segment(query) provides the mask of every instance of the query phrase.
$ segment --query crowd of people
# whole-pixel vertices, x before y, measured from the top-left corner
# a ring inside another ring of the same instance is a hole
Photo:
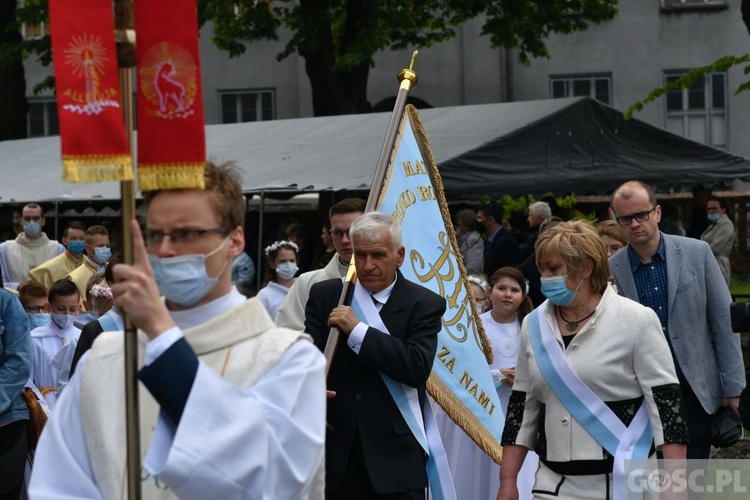
[[[45,221],[40,205],[28,203],[17,217],[24,230],[0,246],[0,264],[5,288],[0,290],[0,498],[120,498],[127,486],[122,316],[127,315],[138,329],[139,397],[143,498],[424,499],[433,482],[434,450],[443,448],[457,499],[610,498],[624,487],[620,472],[625,461],[658,454],[662,459],[709,459],[712,415],[723,405],[738,413],[746,378],[739,336],[730,325],[729,259],[735,232],[722,199],[707,198],[705,227],[697,239],[660,231],[663,213],[652,188],[636,180],[613,191],[608,220],[593,223],[583,220],[563,221],[544,200],[527,207],[528,236],[521,239],[494,202],[455,213],[456,244],[495,359],[485,367],[495,386],[505,417],[502,466],[494,463],[427,395],[426,386],[436,355],[447,300],[401,275],[405,254],[400,225],[391,215],[365,211],[365,201],[349,197],[332,206],[320,237],[326,249],[313,270],[301,273],[303,248],[310,248],[294,229],[265,248],[264,281],[255,299],[240,293],[255,265],[245,254],[245,202],[231,166],[206,165],[206,190],[159,191],[148,196],[145,229],[132,222],[134,263],[125,265],[111,250],[107,228],[70,222],[58,244],[43,233]],[[345,276],[352,262],[358,276],[347,305],[340,305]],[[328,370],[324,354],[332,327],[341,335]]]

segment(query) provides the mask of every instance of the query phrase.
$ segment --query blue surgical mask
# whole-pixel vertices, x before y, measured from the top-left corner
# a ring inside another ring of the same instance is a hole
[[[221,250],[230,239],[226,238],[220,246],[208,254],[194,254],[163,258],[149,254],[149,260],[154,273],[155,280],[162,295],[169,301],[175,304],[186,307],[192,306],[206,296],[211,289],[215,286],[219,278],[226,268],[228,259],[216,277],[209,277],[205,265],[206,259]]]
[[[74,254],[79,255],[83,253],[85,248],[85,242],[82,240],[74,240],[72,241],[68,241],[67,247],[68,251]]]
[[[29,320],[29,329],[32,330],[38,327],[47,325],[50,321],[50,313],[35,313],[37,314],[26,313]]]
[[[61,314],[51,313],[51,319],[54,324],[62,330],[68,329],[67,328],[72,325],[77,316]]]
[[[721,215],[722,214],[715,213],[711,213],[713,214],[708,214],[707,217],[710,222],[716,222],[720,219]]]
[[[18,218],[13,218],[12,220],[12,224],[13,226],[17,226],[21,225],[21,220]]]
[[[567,275],[560,275],[562,276],[541,277],[541,291],[553,304],[564,307],[569,305],[573,302],[582,283],[583,278],[574,291],[567,288],[566,281]]]
[[[277,266],[275,270],[277,275],[281,279],[287,280],[293,278],[299,269],[296,263],[290,262],[285,262]]]
[[[23,226],[25,234],[29,237],[33,238],[37,236],[41,233],[41,225],[35,221],[31,221],[26,223]]]
[[[111,256],[111,249],[108,247],[95,247],[95,253],[94,260],[98,263],[102,265],[107,263]]]

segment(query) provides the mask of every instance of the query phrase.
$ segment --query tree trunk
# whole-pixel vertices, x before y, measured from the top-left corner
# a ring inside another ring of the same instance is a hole
[[[368,63],[363,63],[345,71],[334,70],[337,51],[331,30],[332,22],[330,15],[330,0],[301,0],[300,7],[303,15],[307,20],[308,32],[301,35],[309,41],[299,47],[299,53],[305,60],[306,73],[311,84],[314,116],[326,116],[369,112],[372,108],[367,100],[367,85],[370,67]],[[357,24],[363,14],[360,8],[350,11],[347,23]],[[343,52],[350,38],[347,34],[342,42],[343,47],[339,50]]]
[[[750,0],[742,0],[741,7],[742,18],[748,30],[749,35],[750,33]]]
[[[20,55],[5,65],[0,65],[0,109],[4,110],[0,114],[0,140],[21,139],[27,137],[27,130],[26,121],[28,109],[28,103],[26,97],[26,86],[24,69],[22,59]],[[0,2],[0,45],[16,44],[22,41],[21,33],[17,31],[9,31],[5,28],[15,20],[17,1],[11,0]]]

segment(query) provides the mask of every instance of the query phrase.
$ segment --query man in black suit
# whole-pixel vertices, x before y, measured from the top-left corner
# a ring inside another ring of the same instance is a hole
[[[386,498],[391,499],[424,499],[427,485],[426,455],[407,425],[380,373],[416,390],[421,404],[425,401],[425,382],[430,374],[436,352],[437,338],[446,304],[443,298],[429,290],[405,279],[397,269],[403,262],[405,250],[401,243],[401,227],[390,215],[371,212],[356,220],[350,230],[359,288],[354,294],[373,301],[377,312],[367,305],[380,319],[387,332],[365,324],[350,306],[337,306],[343,285],[341,279],[326,280],[313,285],[306,307],[305,331],[312,335],[317,346],[323,350],[331,325],[343,332],[328,377],[328,389],[337,394],[328,401],[327,418],[329,427],[326,438],[326,495],[328,499]]]
[[[477,212],[477,222],[479,226],[484,228],[487,239],[485,243],[484,264],[484,274],[489,278],[493,275],[496,270],[505,266],[515,266],[519,263],[518,250],[518,244],[510,232],[503,227],[502,222],[502,213],[499,208],[495,203],[490,202],[484,205],[479,206]]]

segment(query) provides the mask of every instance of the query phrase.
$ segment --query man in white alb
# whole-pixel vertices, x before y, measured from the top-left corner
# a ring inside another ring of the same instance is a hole
[[[322,498],[325,430],[325,392],[324,359],[305,334],[276,327],[257,299],[246,300],[231,284],[231,262],[243,250],[245,203],[239,184],[226,168],[208,164],[205,172],[206,190],[157,191],[149,197],[145,246],[138,225],[133,221],[134,264],[114,266],[115,307],[129,315],[139,330],[139,392],[141,448],[145,455],[141,477],[144,498]],[[121,332],[104,332],[80,361],[37,448],[30,490],[30,498],[121,498],[124,493],[125,447],[124,375]]]

